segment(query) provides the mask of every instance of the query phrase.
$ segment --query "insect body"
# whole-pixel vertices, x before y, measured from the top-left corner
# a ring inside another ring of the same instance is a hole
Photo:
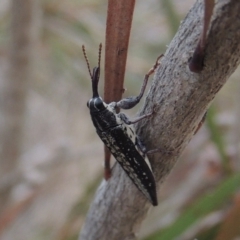
[[[100,53],[99,54],[99,60],[98,67],[93,68],[93,72],[91,75],[89,64],[86,55],[85,50],[83,45],[83,52],[87,62],[88,68],[92,81],[93,97],[88,101],[87,105],[90,111],[90,114],[98,135],[127,174],[140,191],[147,197],[154,206],[158,205],[157,201],[156,186],[155,181],[150,164],[146,155],[146,150],[136,134],[132,124],[144,118],[149,117],[152,113],[140,117],[131,122],[126,115],[122,113],[117,114],[116,108],[129,109],[135,106],[140,100],[143,94],[147,84],[148,78],[154,69],[145,76],[145,79],[139,96],[123,99],[118,102],[113,102],[107,105],[98,94],[98,85],[100,73]],[[101,44],[100,46],[99,53],[101,50]],[[159,64],[155,64],[155,68]]]

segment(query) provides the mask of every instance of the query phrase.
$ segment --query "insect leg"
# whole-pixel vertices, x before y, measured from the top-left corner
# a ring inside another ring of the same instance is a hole
[[[145,149],[144,151],[145,146],[142,145],[143,146],[143,150],[141,147],[141,141],[138,138],[138,143],[137,145],[142,152],[147,155],[150,155],[155,153],[160,152],[164,154],[169,155],[173,154],[174,151],[173,150],[167,151],[160,148],[158,148],[146,151]],[[196,134],[203,124],[206,118],[207,114],[207,111],[203,116],[196,129],[194,133],[194,135]]]
[[[123,113],[119,113],[118,115],[125,124],[129,125],[139,122],[137,121],[141,121],[142,119],[150,117],[153,113],[153,112],[146,114],[136,118],[132,120],[128,120],[130,119]]]
[[[150,150],[147,151],[146,147],[145,146],[139,138],[137,136],[136,140],[136,144],[139,149],[144,155],[147,154],[145,155],[150,155],[158,152],[162,152],[161,153],[169,155],[173,153],[173,151],[166,151],[162,149],[158,148]]]
[[[147,83],[150,75],[153,74],[156,69],[160,64],[159,59],[164,55],[160,55],[157,59],[154,65],[148,72],[145,76],[143,84],[141,88],[140,93],[138,96],[131,97],[123,99],[116,103],[116,106],[123,109],[130,109],[134,107],[141,99],[143,95],[146,88]]]
[[[173,151],[167,151],[160,148],[155,148],[157,149],[148,150],[146,153],[146,155],[150,155],[158,152],[168,155],[174,154],[173,153]]]
[[[146,148],[142,142],[139,138],[140,137],[136,137],[136,144],[139,150],[145,155],[147,151]]]

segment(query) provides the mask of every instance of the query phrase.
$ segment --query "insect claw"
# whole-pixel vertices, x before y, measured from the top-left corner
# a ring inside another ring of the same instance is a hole
[[[160,60],[164,55],[165,54],[161,54],[157,59],[155,63],[151,69],[150,69],[146,75],[148,77],[155,72],[155,71],[160,64]]]

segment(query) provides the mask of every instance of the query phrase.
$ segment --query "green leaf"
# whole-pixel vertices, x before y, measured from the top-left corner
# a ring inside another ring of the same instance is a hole
[[[180,235],[192,225],[206,215],[219,208],[225,203],[230,200],[235,191],[239,188],[240,184],[240,173],[231,176],[223,181],[216,189],[212,190],[212,193],[207,194],[198,200],[193,204],[184,212],[180,215],[176,221],[170,226],[158,232],[151,236],[146,238],[146,240],[172,240]]]

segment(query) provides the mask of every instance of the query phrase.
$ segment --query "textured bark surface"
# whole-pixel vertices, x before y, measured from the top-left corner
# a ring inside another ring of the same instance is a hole
[[[224,0],[219,0],[216,4],[208,37],[203,71],[199,74],[193,73],[189,71],[188,62],[197,44],[202,27],[203,5],[203,1],[197,1],[181,25],[176,35],[169,46],[155,76],[151,87],[146,99],[143,109],[140,114],[150,112],[155,105],[156,112],[152,118],[144,120],[136,125],[137,132],[145,143],[148,149],[160,148],[166,151],[173,151],[170,155],[162,153],[151,155],[150,159],[159,189],[161,184],[167,176],[185,147],[191,139],[198,125],[214,97],[237,67],[240,61],[240,2],[237,0],[228,1]],[[79,239],[84,240],[108,239],[115,240],[135,239],[139,228],[146,215],[148,210],[151,206],[144,197],[131,182],[118,164],[116,164],[113,170],[112,178],[108,182],[103,181],[98,189],[89,211]]]

